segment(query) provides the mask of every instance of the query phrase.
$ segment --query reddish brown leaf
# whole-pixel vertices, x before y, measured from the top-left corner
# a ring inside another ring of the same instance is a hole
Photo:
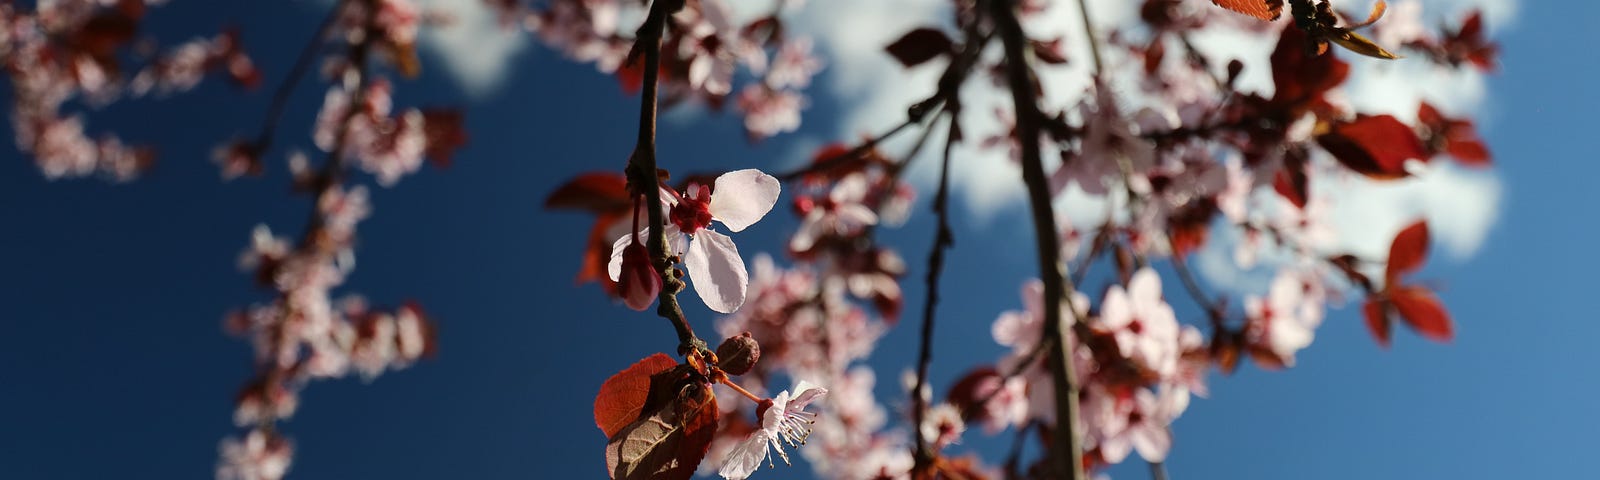
[[[1272,102],[1281,105],[1304,105],[1318,102],[1326,92],[1342,83],[1349,74],[1349,66],[1332,55],[1320,55],[1315,53],[1314,44],[1302,30],[1290,24],[1285,27],[1271,57],[1273,79],[1276,89]]]
[[[1430,236],[1426,221],[1420,220],[1413,223],[1400,231],[1392,242],[1385,274],[1385,288],[1392,288],[1397,285],[1400,276],[1415,270],[1422,265],[1426,257]]]
[[[467,136],[463,123],[463,114],[459,109],[451,108],[436,108],[422,110],[424,132],[426,140],[425,155],[439,167],[447,167],[451,164],[454,152],[466,144]]]
[[[595,213],[610,213],[618,211],[625,211],[631,207],[627,192],[625,176],[617,172],[593,172],[582,174],[560,187],[546,199],[544,208],[585,210]]]
[[[998,381],[1001,377],[996,369],[992,366],[984,365],[971,370],[952,385],[946,396],[948,402],[962,411],[968,422],[975,422],[987,418],[987,410],[977,403],[988,395],[989,391],[979,392],[978,387],[983,384],[995,381],[992,385],[1000,386]]]
[[[1365,323],[1380,347],[1387,348],[1391,345],[1392,328],[1387,313],[1387,306],[1385,302],[1379,299],[1369,298],[1362,307],[1365,318]]]
[[[1381,179],[1403,178],[1409,175],[1404,168],[1405,161],[1413,159],[1426,160],[1428,156],[1414,130],[1391,115],[1359,116],[1355,121],[1334,125],[1330,132],[1317,136],[1318,143],[1341,163],[1352,170],[1372,178]]]
[[[1306,171],[1307,160],[1303,149],[1291,148],[1283,154],[1284,165],[1275,175],[1273,184],[1274,190],[1298,208],[1304,209],[1309,199],[1309,183]]]
[[[610,438],[614,438],[624,427],[641,420],[640,415],[650,391],[652,375],[669,369],[679,364],[671,357],[662,353],[656,353],[639,361],[609,378],[602,386],[595,400],[594,416],[597,426]]]
[[[639,61],[627,61],[617,69],[616,75],[620,85],[626,93],[632,94],[640,92],[642,88],[644,76],[643,68],[644,62],[640,58]]]
[[[1422,102],[1419,107],[1418,118],[1420,124],[1428,130],[1428,136],[1424,144],[1434,152],[1445,152],[1465,166],[1488,166],[1490,162],[1490,153],[1470,121],[1445,117],[1427,102]]]
[[[941,31],[937,29],[924,27],[913,30],[886,47],[887,52],[907,67],[918,65],[941,55],[953,54],[955,44]]]
[[[614,239],[607,236],[613,223],[626,216],[627,211],[612,213],[599,215],[590,232],[575,282],[581,284],[590,281],[597,281],[601,283],[604,290],[609,294],[616,294],[616,285],[609,277],[608,266]]]
[[[678,384],[675,397],[639,420],[628,425],[609,441],[605,450],[608,472],[613,479],[645,479],[688,480],[695,472],[716,432],[718,412],[715,399],[704,384],[692,381]]]
[[[1282,12],[1283,0],[1213,0],[1214,4],[1229,10],[1251,16],[1264,21],[1276,20]]]
[[[1421,335],[1435,341],[1445,342],[1453,339],[1453,324],[1448,313],[1436,296],[1427,288],[1416,286],[1406,286],[1393,290],[1390,294],[1391,301],[1403,320]]]

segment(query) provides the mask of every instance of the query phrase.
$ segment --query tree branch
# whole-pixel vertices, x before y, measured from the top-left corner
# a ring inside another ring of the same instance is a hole
[[[1069,352],[1072,347],[1062,326],[1061,306],[1065,300],[1069,310],[1074,312],[1061,264],[1058,232],[1040,150],[1042,113],[1038,110],[1034,80],[1029,64],[1027,39],[1015,13],[1014,0],[990,0],[991,16],[1004,47],[1009,87],[1015,107],[1017,139],[1020,145],[1022,173],[1027,190],[1034,226],[1041,278],[1044,288],[1044,336],[1053,338],[1057,346],[1051,352],[1051,369],[1056,393],[1056,426],[1053,430],[1054,441],[1050,455],[1057,478],[1086,479],[1081,462],[1081,447],[1075,426],[1078,407],[1078,390]]]
[[[662,287],[658,297],[657,314],[672,322],[679,340],[679,354],[708,350],[706,343],[695,335],[679,305],[676,295],[685,288],[685,283],[675,273],[672,256],[667,250],[664,218],[657,171],[655,144],[660,48],[665,25],[670,15],[683,7],[683,0],[656,0],[652,4],[647,18],[638,31],[634,51],[630,53],[630,61],[637,55],[642,57],[644,64],[638,136],[636,145],[626,170],[628,182],[638,195],[644,195],[649,224],[649,231],[646,246],[654,266],[659,273]]]
[[[283,112],[293,91],[296,87],[325,41],[331,28],[337,24],[341,13],[350,0],[341,0],[333,6],[328,15],[318,27],[316,32],[299,53],[289,72],[274,92],[261,130],[250,147],[257,158],[264,155],[269,149]]]
[[[943,152],[938,185],[932,206],[937,218],[933,244],[930,250],[926,278],[926,289],[916,382],[912,393],[914,422],[917,441],[915,459],[917,466],[913,471],[918,471],[932,462],[933,454],[928,448],[928,441],[922,433],[921,426],[924,420],[928,401],[921,395],[926,385],[930,365],[935,312],[939,297],[939,280],[943,269],[945,251],[955,243],[948,219],[948,205],[949,171],[953,146],[958,136],[958,115],[952,111]]]

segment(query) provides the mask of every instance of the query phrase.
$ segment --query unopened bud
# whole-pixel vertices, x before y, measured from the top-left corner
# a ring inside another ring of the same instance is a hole
[[[720,369],[731,375],[741,375],[747,372],[753,367],[760,357],[760,347],[757,341],[748,332],[725,339],[717,349],[718,365]]]

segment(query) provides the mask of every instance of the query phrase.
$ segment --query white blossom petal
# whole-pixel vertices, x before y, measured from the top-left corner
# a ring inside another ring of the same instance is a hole
[[[736,247],[730,238],[712,230],[706,229],[696,234],[684,258],[684,263],[696,291],[709,308],[720,313],[732,313],[744,303],[748,281],[748,274]]]
[[[619,281],[622,267],[623,253],[625,247],[632,243],[633,234],[624,234],[613,243],[611,254],[607,267],[609,278],[614,282]],[[647,233],[647,231],[640,233],[641,241]]]
[[[709,210],[713,218],[721,222],[734,232],[739,232],[758,221],[773,208],[780,194],[781,186],[776,178],[756,169],[746,169],[725,173],[716,179]]]
[[[729,480],[741,480],[750,476],[759,469],[761,463],[768,455],[768,438],[766,430],[759,430],[736,445],[726,458],[718,474]]]

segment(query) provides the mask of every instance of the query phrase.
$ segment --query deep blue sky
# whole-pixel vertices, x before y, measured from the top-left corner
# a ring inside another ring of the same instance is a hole
[[[601,475],[603,438],[589,417],[593,394],[605,377],[648,353],[672,349],[672,329],[658,319],[619,308],[592,287],[573,288],[571,277],[589,218],[539,209],[551,188],[580,171],[621,168],[631,145],[638,99],[622,96],[610,79],[543,50],[519,55],[508,87],[489,99],[470,101],[439,70],[397,85],[403,105],[466,104],[472,141],[449,170],[432,169],[374,193],[375,215],[360,227],[359,266],[344,288],[385,304],[416,298],[441,322],[439,357],[369,384],[353,379],[312,384],[286,430],[299,445],[291,478],[591,478]],[[1511,478],[1583,478],[1600,415],[1588,401],[1600,394],[1592,272],[1598,267],[1592,179],[1600,174],[1592,144],[1600,60],[1590,33],[1565,19],[1600,18],[1593,2],[1525,2],[1514,30],[1493,33],[1504,45],[1503,72],[1490,81],[1490,139],[1506,189],[1499,222],[1476,257],[1457,262],[1438,256],[1420,278],[1439,279],[1459,328],[1456,342],[1440,346],[1403,331],[1389,352],[1376,348],[1353,310],[1334,311],[1293,370],[1275,374],[1248,367],[1228,379],[1213,375],[1211,400],[1197,400],[1175,426],[1178,442],[1168,466],[1176,479]],[[254,224],[299,232],[308,200],[287,194],[287,175],[279,163],[263,178],[221,183],[207,156],[213,144],[258,128],[266,93],[241,94],[214,83],[166,101],[124,103],[93,116],[91,127],[161,146],[161,165],[138,182],[113,186],[97,180],[47,181],[7,143],[0,147],[0,434],[0,478],[209,478],[220,438],[231,433],[231,397],[251,370],[249,345],[221,332],[222,313],[266,298],[233,265]],[[1017,214],[981,222],[959,217],[936,346],[935,385],[944,385],[968,367],[998,355],[987,331],[997,312],[1018,307],[1017,286],[1034,268]],[[275,2],[179,2],[158,9],[147,31],[169,42],[209,33],[224,21],[238,22],[269,79],[278,78],[316,21],[317,11]],[[662,163],[710,170],[772,165],[788,153],[796,135],[745,146],[736,120],[712,114],[698,123],[665,123],[660,140]],[[909,323],[892,331],[873,358],[883,395],[899,395],[894,380],[913,357],[914,331]],[[932,223],[921,208],[906,228],[887,234],[912,264],[907,279],[919,279]],[[322,87],[302,89],[281,138],[304,148]],[[737,237],[747,256],[782,239],[794,222],[782,212]],[[823,97],[808,112],[806,132],[827,136],[837,109]],[[699,306],[690,311],[698,331],[712,332],[710,313]],[[1135,460],[1111,473],[1118,478],[1146,478]],[[761,472],[760,478],[800,478],[802,468]],[[915,306],[922,297],[920,281],[906,281],[908,300]],[[1174,293],[1172,303],[1192,319],[1193,305]]]

